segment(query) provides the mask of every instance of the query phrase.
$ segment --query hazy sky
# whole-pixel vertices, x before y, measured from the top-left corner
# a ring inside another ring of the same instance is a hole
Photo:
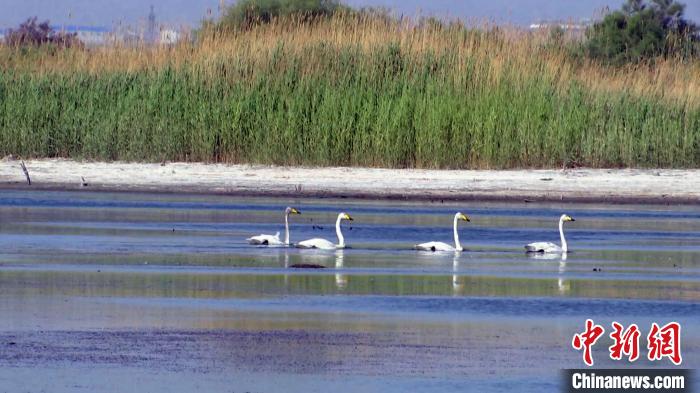
[[[77,24],[109,27],[116,23],[136,24],[147,16],[150,4],[154,5],[158,21],[177,25],[182,24],[195,25],[206,15],[208,10],[216,14],[220,0],[0,0],[0,27],[6,28],[15,26],[30,16],[37,16],[41,19],[48,19],[54,24]],[[488,19],[497,21],[524,25],[541,20],[591,18],[604,7],[618,8],[624,0],[416,0],[346,0],[345,3],[355,6],[386,6],[404,14],[414,14],[419,11],[423,15],[445,15],[470,19]],[[688,17],[700,23],[700,0],[686,0]]]

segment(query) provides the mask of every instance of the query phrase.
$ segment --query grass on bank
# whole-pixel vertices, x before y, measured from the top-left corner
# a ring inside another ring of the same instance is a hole
[[[338,15],[309,24],[289,17],[243,31],[207,34],[200,42],[160,48],[109,48],[56,50],[0,48],[0,154],[17,154],[27,157],[64,157],[106,160],[184,160],[213,162],[439,168],[488,168],[551,167],[575,163],[595,167],[641,166],[652,167],[700,167],[700,63],[668,60],[613,69],[571,56],[565,48],[547,35],[497,28],[468,29],[458,24],[444,26],[353,15]]]

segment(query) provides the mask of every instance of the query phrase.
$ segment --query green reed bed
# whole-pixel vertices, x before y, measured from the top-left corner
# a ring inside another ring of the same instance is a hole
[[[24,157],[67,157],[81,159],[153,161],[174,160],[292,165],[463,168],[557,167],[574,163],[595,167],[641,166],[646,167],[696,167],[700,165],[700,109],[686,102],[622,90],[594,89],[576,78],[564,79],[542,63],[524,67],[515,58],[496,59],[455,49],[412,51],[393,41],[372,46],[311,43],[286,49],[282,40],[265,54],[226,53],[218,57],[185,61],[132,70],[37,70],[6,66],[0,70],[0,155],[15,154]]]

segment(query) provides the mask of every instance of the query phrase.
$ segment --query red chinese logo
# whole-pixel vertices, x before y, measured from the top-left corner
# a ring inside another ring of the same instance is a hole
[[[681,325],[675,321],[660,327],[657,323],[653,323],[647,338],[647,345],[648,351],[647,358],[651,361],[656,361],[667,358],[676,365],[681,365],[682,359],[680,346],[681,336]],[[637,324],[631,324],[626,330],[620,323],[612,322],[613,331],[610,336],[614,343],[609,347],[610,358],[614,360],[621,360],[625,355],[631,363],[639,359],[639,338],[641,334]],[[583,359],[586,365],[593,366],[592,348],[605,332],[603,327],[594,323],[591,319],[587,319],[585,331],[574,335],[572,342],[573,349],[583,350]]]
[[[584,349],[583,358],[584,362],[589,366],[593,366],[593,360],[591,351],[591,347],[598,341],[605,331],[603,327],[599,325],[595,325],[591,319],[586,320],[586,330],[582,333],[574,335],[572,342],[573,348],[577,350]]]
[[[621,360],[623,355],[627,355],[630,362],[636,361],[639,357],[639,338],[640,334],[637,324],[632,324],[623,334],[623,326],[617,322],[613,322],[612,324],[614,331],[609,336],[614,340],[614,344],[609,347],[610,355],[611,359],[616,360]]]
[[[660,360],[667,356],[675,365],[680,365],[682,361],[680,346],[680,335],[681,329],[680,324],[673,322],[661,328],[655,323],[652,324],[651,330],[648,336],[648,357],[649,361]]]

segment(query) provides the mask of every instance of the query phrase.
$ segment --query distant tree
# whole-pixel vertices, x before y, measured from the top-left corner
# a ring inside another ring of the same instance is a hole
[[[610,13],[601,21],[592,26],[587,33],[587,52],[590,57],[614,64],[622,64],[630,62],[635,62],[660,56],[677,56],[688,57],[698,54],[698,27],[692,22],[684,18],[685,5],[673,0],[628,0],[623,6],[621,10]]]
[[[6,44],[12,46],[32,46],[53,45],[59,47],[70,47],[82,45],[76,34],[74,33],[57,32],[51,28],[48,21],[37,23],[37,17],[33,17],[28,19],[16,29],[9,29],[5,39]]]
[[[645,1],[646,0],[629,0],[623,5],[622,10],[623,12],[629,15],[639,12],[640,12],[646,8]]]
[[[274,19],[279,17],[294,16],[300,18],[301,21],[311,21],[330,16],[340,10],[349,10],[337,0],[240,0],[232,6],[228,7],[218,24],[218,27],[240,29],[238,28],[246,29],[254,26],[260,24],[268,23]]]

